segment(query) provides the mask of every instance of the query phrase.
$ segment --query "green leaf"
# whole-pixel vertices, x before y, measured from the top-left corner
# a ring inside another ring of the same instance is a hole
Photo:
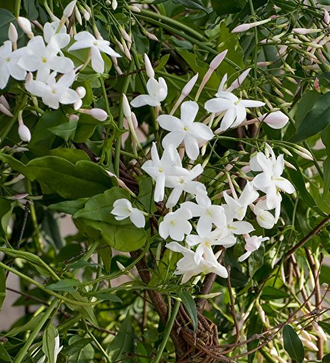
[[[216,0],[211,0],[211,3],[214,10],[217,14],[221,16],[239,12],[241,9],[240,4],[239,6],[239,1],[235,0],[220,0],[222,1]]]
[[[67,303],[68,307],[73,310],[80,312],[85,319],[89,321],[94,325],[98,327],[99,325],[92,306],[78,306],[74,305],[74,306]],[[88,300],[86,297],[82,296],[76,291],[73,291],[69,293],[73,299],[77,301],[84,302],[88,302]]]
[[[178,295],[180,299],[181,299],[184,306],[191,319],[194,331],[197,331],[198,323],[197,309],[196,306],[195,302],[191,295],[187,292],[178,292]]]
[[[266,286],[263,290],[261,297],[261,299],[265,300],[269,300],[282,299],[290,297],[290,295],[285,292],[271,286]]]
[[[70,356],[75,354],[81,350],[85,347],[90,343],[92,342],[92,339],[90,338],[83,338],[79,339],[78,335],[74,337],[70,338],[69,342],[70,345],[62,349],[61,353],[66,356],[68,355]],[[71,343],[71,339],[72,339],[73,340],[74,344],[70,344]],[[78,339],[73,339],[71,338],[78,338]]]
[[[77,199],[72,201],[58,202],[60,203],[53,204],[48,207],[49,209],[73,215],[79,211],[79,210],[83,209],[88,198],[80,198],[82,199]]]
[[[10,219],[12,213],[13,205],[12,201],[10,201],[4,198],[0,198],[0,239],[5,240],[7,239],[7,231]]]
[[[4,41],[8,40],[8,30],[10,22],[15,22],[16,19],[15,18],[13,14],[9,11],[4,9],[0,9],[0,43],[1,45]]]
[[[330,5],[330,0],[317,0],[319,4],[324,5]]]
[[[12,358],[11,357],[5,348],[1,343],[0,346],[0,362],[12,362]]]
[[[206,9],[204,5],[201,0],[173,0],[174,3],[183,5],[184,6],[187,8],[196,9],[206,11]]]
[[[47,156],[34,159],[25,165],[11,156],[4,154],[0,154],[0,160],[7,163],[15,170],[23,174],[32,181],[37,180],[41,185],[45,185],[46,187],[64,198],[71,199],[75,199],[92,196],[96,194],[99,194],[112,187],[114,182],[103,169],[102,167],[92,162],[83,160],[79,161],[74,165],[68,161],[62,158],[54,156]]]
[[[131,362],[132,360],[127,357],[127,353],[133,352],[134,346],[134,332],[131,324],[128,315],[127,315],[124,321],[121,323],[120,328],[118,333],[108,348],[110,353],[109,354],[112,362],[122,360],[126,362]]]
[[[6,273],[4,268],[2,267],[0,267],[0,313],[1,311],[4,300],[6,296]]]
[[[90,293],[89,296],[93,296],[97,298],[98,299],[103,300],[107,300],[112,302],[121,303],[121,304],[123,303],[121,299],[117,296],[113,294],[109,293],[102,292],[102,289],[101,291],[95,292],[94,291],[91,295]]]
[[[325,362],[329,363],[330,361],[330,354],[326,354],[322,359],[322,362],[326,363]]]
[[[42,319],[44,315],[43,311],[42,313],[39,314],[35,316],[25,324],[22,326],[15,327],[9,331],[6,335],[7,337],[11,337],[15,336],[20,333],[23,332],[30,330],[33,330],[39,323]]]
[[[308,112],[302,121],[293,137],[288,140],[291,142],[297,142],[305,140],[308,138],[317,134],[326,128],[330,123],[330,92],[328,92],[315,102],[313,107],[310,112]]]
[[[295,121],[295,126],[298,127],[302,122],[308,112],[310,112],[314,105],[322,96],[320,93],[314,90],[310,90],[303,95],[298,104],[297,110],[294,117]]]
[[[69,347],[74,346],[79,348],[80,349],[75,349],[74,353],[70,354],[68,361],[68,363],[90,363],[94,358],[95,352],[93,346],[84,339],[82,339],[78,336],[74,336],[69,339]]]
[[[77,280],[69,279],[64,279],[60,281],[57,281],[59,282],[47,286],[48,289],[54,291],[62,291],[71,292],[75,291],[75,287],[79,286],[80,284]]]
[[[330,323],[326,323],[326,322],[319,321],[318,324],[319,325],[320,325],[327,334],[330,334]]]
[[[55,339],[58,334],[58,333],[55,327],[51,322],[44,333],[43,337],[42,350],[48,359],[47,362],[50,363],[55,363]]]
[[[325,160],[323,165],[324,169],[324,190],[323,194],[324,196],[329,192],[330,184],[330,156],[328,156]]]
[[[67,160],[73,164],[75,164],[79,161],[81,160],[90,161],[90,159],[88,155],[82,150],[77,149],[61,148],[56,148],[58,149],[53,149],[48,152],[52,156],[57,156]]]
[[[292,359],[297,361],[299,363],[303,362],[304,358],[304,348],[302,343],[299,337],[292,327],[290,325],[286,325],[283,330],[283,334],[284,348]]]
[[[75,134],[78,124],[78,120],[76,121],[72,121],[68,120],[67,122],[63,123],[60,125],[49,128],[49,131],[57,136],[61,137],[62,138],[66,141],[71,140],[69,139],[74,139]]]

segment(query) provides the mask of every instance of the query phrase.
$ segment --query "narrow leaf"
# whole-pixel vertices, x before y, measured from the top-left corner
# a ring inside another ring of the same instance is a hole
[[[198,322],[197,311],[196,305],[192,297],[189,293],[185,292],[180,292],[178,294],[183,304],[191,319],[193,325],[194,331],[196,331],[198,326]]]
[[[284,348],[287,352],[291,358],[299,363],[303,362],[304,358],[304,348],[302,343],[299,337],[292,327],[290,325],[286,325],[283,330],[283,334]]]

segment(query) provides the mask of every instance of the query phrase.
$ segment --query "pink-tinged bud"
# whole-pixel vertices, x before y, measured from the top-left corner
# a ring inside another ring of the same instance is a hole
[[[72,113],[69,117],[69,120],[72,121],[78,121],[79,119],[79,115],[73,114]]]
[[[264,115],[258,118],[261,120],[269,126],[274,129],[280,129],[282,128],[288,123],[289,119],[283,112],[279,111],[275,111],[267,115]]]
[[[124,53],[128,60],[129,58],[130,62],[132,60],[130,52],[126,44],[124,43],[123,45]]]
[[[258,62],[257,65],[259,67],[265,67],[270,65],[274,62]]]
[[[228,87],[227,91],[230,92],[235,89],[236,89],[241,86],[241,85],[247,77],[251,70],[251,68],[247,68],[236,80],[235,79],[229,88]]]
[[[182,90],[181,94],[185,97],[189,95],[192,90],[194,86],[197,81],[199,75],[198,73],[193,77],[192,77],[184,87]]]
[[[285,166],[296,171],[297,171],[296,167],[292,164],[290,163],[286,160],[284,160],[284,162]]]
[[[11,23],[10,23],[8,31],[8,36],[9,40],[13,43],[16,43],[18,38],[18,34],[15,26]]]
[[[76,4],[76,0],[72,1],[65,7],[65,8],[63,12],[63,17],[68,18],[72,15],[74,8]]]
[[[307,160],[309,160],[313,161],[313,157],[312,156],[309,152],[307,153],[301,152],[303,151],[295,150],[296,154],[303,158]]]
[[[153,34],[147,31],[145,31],[145,35],[150,39],[155,41],[159,41],[159,39]]]
[[[324,12],[323,18],[323,22],[327,25],[329,25],[330,21],[330,16],[328,11],[324,8],[323,10]]]
[[[213,70],[216,70],[222,62],[227,54],[228,50],[224,50],[224,51],[217,55],[211,62],[209,67]]]
[[[125,94],[122,94],[122,104],[124,116],[125,116],[127,120],[131,120],[132,116],[131,113],[131,109],[127,98]]]
[[[86,91],[85,87],[81,86],[80,86],[76,88],[76,91],[79,97],[80,99],[81,97],[81,99],[85,97],[86,93]]]
[[[295,28],[291,30],[294,32],[294,33],[303,35],[307,34],[316,33],[322,31],[322,29],[313,29],[299,28]]]
[[[141,9],[137,6],[133,5],[132,7],[131,5],[131,9],[130,7],[131,11],[138,13],[142,12],[141,11]]]
[[[2,112],[4,114],[9,117],[13,117],[13,115],[4,105],[0,103],[0,112]]]
[[[232,30],[232,33],[244,32],[250,29],[266,23],[267,23],[272,20],[271,18],[260,21],[251,23],[242,24],[236,27]]]
[[[30,71],[27,75],[25,81],[26,79],[26,83],[28,83],[33,80],[33,76],[31,72]]]
[[[313,351],[318,351],[318,349],[316,345],[310,341],[302,337],[300,337],[300,339],[304,346],[308,348]]]
[[[29,142],[31,139],[31,134],[29,129],[26,125],[22,124],[20,124],[18,129],[18,133],[21,140],[25,142]]]
[[[315,327],[316,333],[319,337],[325,341],[327,341],[327,337],[322,328],[315,322],[313,324],[314,329]],[[327,290],[327,287],[326,288]]]
[[[82,18],[80,13],[77,7],[74,8],[75,18],[80,25],[82,25]]]
[[[87,114],[100,121],[104,121],[108,118],[108,114],[103,110],[99,108],[94,108],[92,109],[79,109],[79,112],[86,114]]]
[[[124,48],[122,44],[117,40],[115,42],[122,52],[124,53]]]
[[[29,38],[33,38],[32,27],[31,23],[27,18],[23,17],[18,17],[17,20],[17,22],[19,26],[22,30]]]
[[[112,9],[115,10],[117,9],[118,5],[118,4],[117,0],[112,0]]]
[[[146,69],[146,72],[149,78],[154,78],[155,75],[154,70],[151,63],[149,58],[147,54],[144,54],[144,61]]]
[[[130,43],[132,43],[132,39],[130,35],[127,33],[125,29],[121,27],[120,30],[121,34],[125,40],[129,42]]]
[[[10,105],[9,104],[5,97],[2,95],[0,97],[0,104],[1,104],[7,108],[8,110],[10,109]]]
[[[136,116],[134,112],[131,112],[132,124],[133,128],[136,129],[138,128],[138,121]]]
[[[320,80],[316,77],[314,81],[314,87],[316,91],[320,92],[321,91],[319,81]]]

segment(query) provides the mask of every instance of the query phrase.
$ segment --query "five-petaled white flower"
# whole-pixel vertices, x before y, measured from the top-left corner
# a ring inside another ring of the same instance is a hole
[[[188,101],[181,104],[181,119],[170,115],[162,115],[157,118],[157,120],[162,128],[171,132],[163,138],[162,144],[165,148],[170,145],[177,147],[182,143],[184,144],[186,153],[191,160],[196,160],[199,154],[199,147],[201,146],[213,138],[213,133],[207,125],[199,122],[194,122],[198,112],[199,107],[197,103],[193,101]]]
[[[138,209],[133,207],[130,201],[124,198],[115,201],[113,205],[114,209],[110,212],[115,216],[115,219],[120,221],[129,218],[134,225],[139,228],[143,228],[145,225],[145,218],[142,212]]]
[[[158,81],[154,78],[150,78],[147,83],[147,88],[148,94],[144,95],[140,95],[133,99],[131,102],[132,107],[139,107],[147,105],[155,107],[160,106],[162,101],[164,101],[167,96],[167,90],[168,92],[166,81],[161,76],[158,80]]]
[[[184,169],[183,170],[184,173],[180,176],[168,176],[166,186],[173,188],[173,189],[167,201],[166,205],[168,208],[173,207],[177,204],[182,193],[183,192],[191,193],[192,194],[196,194],[199,189],[205,190],[205,186],[201,183],[197,181],[193,181],[203,172],[203,167],[199,164],[190,170]]]
[[[246,108],[260,107],[265,105],[265,103],[259,101],[251,100],[244,100],[240,99],[236,96],[230,92],[224,90],[225,82],[226,84],[227,77],[225,76],[222,81],[218,90],[216,94],[216,98],[209,100],[205,104],[205,109],[210,112],[215,113],[224,113],[219,130],[221,133],[231,127],[236,127],[240,125],[246,118],[247,113]]]
[[[215,256],[211,248],[206,248],[202,259],[199,264],[196,264],[195,259],[195,252],[187,248],[182,246],[176,242],[171,242],[165,246],[173,252],[177,252],[183,254],[183,258],[178,261],[177,264],[175,274],[178,275],[183,275],[182,284],[188,281],[192,277],[196,275],[203,274],[214,273],[223,278],[227,278],[228,274],[227,269],[223,266],[217,261],[218,254]]]
[[[219,205],[213,205],[204,190],[197,191],[197,192],[196,198],[197,204],[189,201],[181,204],[181,208],[185,208],[189,209],[194,217],[199,217],[197,225],[197,229],[200,233],[205,234],[209,233],[212,229],[213,224],[219,228],[226,226],[226,216],[223,207]]]
[[[71,71],[61,76],[61,78],[56,82],[56,72],[54,72],[47,77],[46,83],[36,80],[27,80],[25,87],[30,94],[40,97],[42,97],[42,101],[51,108],[55,109],[59,109],[59,104],[72,104],[78,101],[79,98],[76,92],[70,88],[74,81],[76,76],[75,72]]]
[[[82,49],[86,48],[90,48],[90,54],[92,66],[95,72],[100,73],[104,73],[104,61],[101,55],[101,52],[105,53],[113,57],[120,57],[120,55],[116,52],[109,46],[110,42],[102,39],[96,39],[93,35],[86,31],[83,31],[77,34],[76,34],[74,38],[76,41],[69,49],[69,51]]]
[[[243,255],[239,257],[239,261],[241,262],[248,258],[251,254],[253,252],[259,249],[260,246],[263,241],[266,241],[270,239],[267,237],[257,236],[253,236],[251,237],[246,237],[245,240],[246,242],[245,249],[247,252],[243,254]]]
[[[161,159],[159,157],[156,145],[154,142],[151,149],[151,160],[146,161],[141,168],[154,179],[156,183],[154,194],[154,202],[161,202],[164,198],[164,192],[166,184],[166,179],[170,176],[176,175],[181,176],[185,171],[182,167],[181,160],[177,151],[173,146],[169,146],[169,147],[165,149]]]
[[[37,81],[45,82],[50,73],[51,70],[61,73],[68,73],[74,69],[74,64],[71,59],[63,56],[58,56],[59,51],[69,43],[70,38],[68,38],[62,34],[58,34],[53,36],[50,40],[50,42],[46,47],[44,40],[41,36],[36,36],[30,40],[26,48],[26,54],[21,57],[18,63],[23,69],[31,72],[38,71],[37,76]]]
[[[285,192],[291,194],[295,191],[295,189],[289,180],[286,179],[281,176],[284,170],[284,159],[283,154],[279,155],[277,159],[271,147],[267,144],[267,148],[271,156],[267,158],[266,155],[261,152],[257,153],[250,161],[251,170],[255,171],[259,171],[263,172],[259,174],[254,178],[253,183],[256,188],[262,191],[266,194],[266,201],[268,209],[273,209],[278,205],[280,197],[278,191],[280,190]]]
[[[19,50],[12,51],[12,41],[5,41],[3,45],[0,48],[0,89],[5,88],[8,82],[10,75],[17,80],[24,80],[26,75],[26,71],[18,65],[19,58],[25,53],[25,48],[17,49]]]
[[[253,207],[253,212],[256,216],[257,221],[260,226],[266,229],[271,229],[275,225],[276,221],[275,217],[268,210],[267,204],[265,200],[261,200],[254,206]]]
[[[162,238],[165,239],[169,236],[173,239],[177,241],[183,241],[185,235],[191,234],[192,227],[188,220],[192,219],[192,215],[189,209],[181,208],[176,211],[167,213],[162,221],[159,226],[159,233]]]

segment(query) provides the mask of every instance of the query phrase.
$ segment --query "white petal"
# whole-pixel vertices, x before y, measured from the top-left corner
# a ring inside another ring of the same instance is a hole
[[[247,252],[245,253],[241,256],[239,257],[238,261],[241,262],[242,262],[248,258],[251,254],[251,252]]]
[[[193,101],[186,101],[188,102],[183,102],[181,106],[181,119],[185,125],[186,124],[193,123],[193,122],[195,119],[198,112],[199,107],[197,103]]]
[[[230,101],[225,99],[215,98],[214,99],[208,100],[205,104],[204,108],[208,111],[214,113],[219,113],[229,109],[229,108],[233,107],[233,102]]]
[[[141,107],[147,105],[149,105],[153,107],[158,106],[157,102],[150,96],[148,95],[139,95],[131,101],[131,106],[136,108]]]
[[[236,111],[235,107],[231,107],[226,111],[225,115],[222,120],[221,123],[220,127],[220,131],[225,131],[232,126],[236,118]]]
[[[35,71],[42,65],[41,60],[39,57],[32,55],[28,54],[23,56],[19,59],[18,64],[19,66],[26,70],[33,72]]]
[[[214,135],[211,129],[206,125],[202,123],[196,122],[190,126],[190,128],[192,131],[195,137],[201,140],[207,140],[207,141],[212,139]]]
[[[265,103],[260,101],[250,100],[241,100],[240,102],[244,107],[248,108],[261,107],[265,105]]]
[[[184,139],[185,149],[188,156],[191,160],[195,160],[198,158],[199,154],[199,146],[197,140],[192,136],[188,134],[187,134],[185,138]]]
[[[274,178],[275,185],[281,190],[285,192],[290,194],[294,193],[295,189],[289,180],[286,179],[281,177],[277,177],[279,178]]]
[[[0,89],[4,89],[6,86],[8,82],[10,75],[7,68],[6,64],[4,63],[0,60]]]
[[[70,89],[65,89],[64,91],[60,93],[59,100],[60,103],[65,104],[72,104],[79,100],[79,98],[77,94],[74,90]]]
[[[50,68],[60,73],[66,73],[72,71],[74,68],[74,64],[71,59],[64,57],[57,56],[53,57],[49,60],[48,65]]]
[[[143,214],[139,209],[135,208],[133,208],[131,213],[130,218],[132,222],[135,226],[139,228],[143,228],[145,225],[145,218]]]
[[[104,73],[104,62],[102,58],[101,54],[98,48],[94,46],[92,46],[91,49],[91,57],[92,67],[95,72],[100,73]]]
[[[42,97],[46,94],[50,92],[50,87],[42,82],[36,81],[28,81],[30,82],[26,82],[25,87],[29,93],[30,92],[33,95],[40,97]]]
[[[75,72],[71,70],[71,71],[66,73],[61,77],[57,83],[58,86],[63,87],[71,87],[74,82],[76,76]]]
[[[82,41],[86,43],[87,44],[91,44],[96,41],[95,37],[93,35],[86,31],[82,31],[75,35],[74,38],[77,41]]]
[[[165,177],[164,173],[163,173],[159,175],[156,180],[156,185],[154,193],[154,201],[157,202],[163,201],[164,197],[165,181]]]
[[[165,149],[169,147],[173,147],[176,148],[181,144],[183,140],[185,135],[181,131],[179,132],[171,132],[163,138],[162,143],[162,144]]]
[[[206,216],[204,215],[200,217],[198,222],[197,225],[197,232],[202,236],[206,236],[211,232],[212,228],[212,220]]]
[[[231,223],[229,228],[232,233],[240,235],[243,234],[247,234],[253,231],[254,229],[254,227],[249,222],[243,221],[235,221]]]
[[[166,207],[169,208],[173,207],[177,204],[180,197],[182,193],[182,189],[178,188],[174,188],[172,191],[166,204]]]
[[[168,115],[160,115],[157,119],[157,120],[162,128],[168,131],[182,131],[183,129],[183,125],[181,121],[181,120],[176,117]]]

